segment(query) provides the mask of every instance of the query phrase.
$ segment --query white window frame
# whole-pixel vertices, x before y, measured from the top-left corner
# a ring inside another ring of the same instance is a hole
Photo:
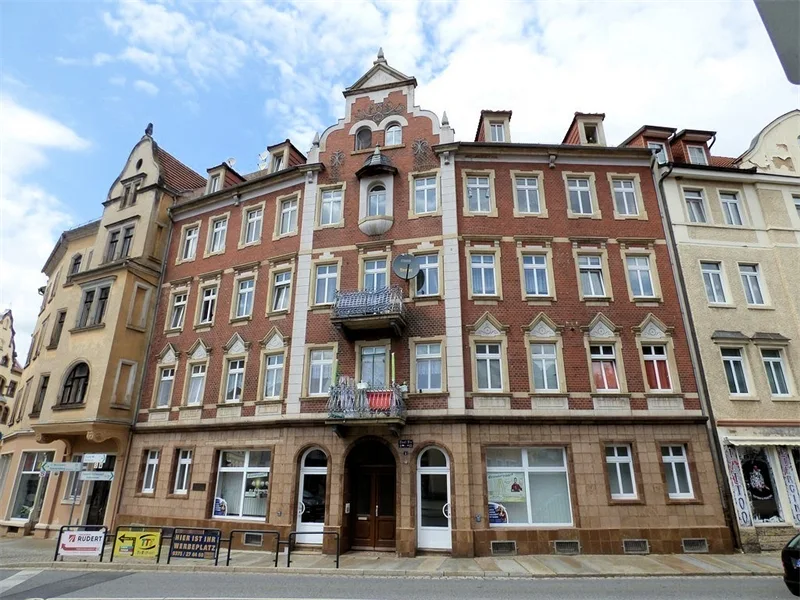
[[[387,215],[387,205],[388,193],[386,185],[381,182],[377,182],[369,187],[367,202],[367,207],[366,217],[378,217]]]
[[[402,144],[402,128],[400,124],[394,121],[386,127],[384,145],[387,146],[399,145]]]
[[[631,293],[634,298],[656,298],[656,293],[650,261],[650,257],[645,255],[629,255],[625,257],[626,259],[626,268],[631,289]],[[644,278],[648,280],[651,292],[650,294],[644,294]],[[637,284],[639,293],[636,293],[634,282]]]
[[[616,210],[619,215],[630,216],[639,216],[639,204],[636,192],[636,181],[632,178],[612,178],[612,189],[614,197],[614,202]],[[620,205],[620,198],[622,202]]]
[[[239,503],[240,509],[239,514],[233,515],[229,514],[224,516],[214,516],[212,506],[212,518],[230,520],[259,521],[263,522],[267,516],[243,516],[242,511],[244,507],[245,494],[247,489],[247,476],[249,472],[266,473],[268,482],[267,493],[264,503],[268,506],[269,498],[272,458],[273,460],[273,452],[269,449],[263,449],[257,448],[245,450],[234,448],[226,448],[219,452],[217,479],[215,490],[215,498],[220,497],[219,490],[221,477],[222,473],[231,472],[241,473],[242,477],[241,494]],[[223,457],[225,451],[244,452],[244,463],[242,467],[229,467],[223,466]],[[267,452],[269,456],[269,466],[262,467],[250,465],[250,460],[251,454],[256,452]]]
[[[170,312],[170,329],[181,329],[185,321],[187,305],[188,303],[188,291],[173,293],[172,302],[172,306]]]
[[[708,223],[708,218],[705,206],[705,196],[702,190],[694,189],[683,189],[684,202],[690,223],[696,223],[703,224]]]
[[[335,351],[333,347],[325,348],[314,348],[309,351],[308,388],[308,396],[329,396],[329,389],[333,374],[333,368],[335,360]],[[312,389],[313,376],[316,369],[319,373],[319,389]],[[327,387],[323,385],[326,371],[329,384]],[[331,355],[329,357],[325,356],[327,352]]]
[[[573,215],[584,216],[590,216],[595,213],[593,203],[592,195],[591,180],[587,177],[568,177],[567,180],[568,199],[570,211]],[[572,196],[573,192],[577,195],[578,202],[577,206],[580,210],[576,211]],[[585,210],[584,201],[588,197],[588,211]]]
[[[613,343],[592,343],[589,348],[590,350],[590,376],[595,384],[596,391],[602,393],[619,393],[621,390],[620,373],[617,358],[616,345]],[[609,387],[609,383],[607,377],[605,368],[601,369],[603,379],[604,387],[600,388],[596,388],[596,382],[594,382],[594,370],[593,366],[595,362],[599,362],[602,366],[604,362],[612,365],[617,385],[617,387]],[[612,349],[610,354],[604,351],[604,347]],[[599,352],[595,352],[592,348],[599,348]]]
[[[225,217],[223,217],[212,219],[209,228],[209,239],[208,254],[214,254],[225,252],[227,233],[228,219],[226,215]]]
[[[201,406],[203,402],[205,390],[205,386],[207,375],[207,365],[203,363],[190,365],[189,374],[189,380],[187,392],[187,406]],[[193,394],[194,385],[193,384],[196,380],[200,380],[198,387],[198,393]],[[193,399],[193,395],[198,396]]]
[[[467,175],[466,179],[467,199],[467,209],[469,213],[476,214],[492,214],[492,208],[491,177],[488,175]],[[484,200],[486,204],[485,211],[482,205]],[[473,197],[476,201],[473,209]]]
[[[557,342],[537,341],[532,341],[529,347],[529,351],[531,359],[532,381],[535,392],[560,392],[559,358],[558,354],[559,350]],[[554,367],[556,376],[555,387],[549,387],[547,377],[547,370],[549,363]],[[536,384],[536,379],[537,367],[542,375],[542,379],[544,383],[544,387],[538,387]],[[548,352],[535,352],[535,348],[552,348],[552,354]]]
[[[159,370],[159,377],[156,395],[156,408],[168,408],[171,404],[172,395],[174,390],[175,368],[173,365],[168,367],[161,367]],[[162,390],[167,390],[168,385],[168,393],[162,392]]]
[[[489,342],[481,341],[475,343],[475,358],[476,370],[475,377],[476,389],[480,392],[501,392],[504,390],[503,375],[503,350],[501,342]],[[479,373],[481,363],[485,363],[487,386],[481,388]],[[492,379],[490,366],[492,362],[496,362],[498,366],[499,381],[495,382]],[[490,347],[496,347],[497,352],[490,351]],[[483,346],[484,350],[480,350]]]
[[[414,214],[419,215],[430,214],[438,212],[438,193],[437,178],[435,174],[433,175],[425,175],[413,177],[414,191]],[[429,207],[431,198],[429,192],[432,192],[433,207]],[[422,204],[423,210],[420,210],[420,200]],[[420,198],[419,192],[422,192],[422,197]]]
[[[650,149],[658,149],[658,152],[655,153],[657,162],[657,164],[662,165],[667,164],[668,160],[667,148],[665,143],[656,141],[648,141],[646,146]]]
[[[744,226],[744,221],[742,207],[740,202],[738,193],[731,191],[720,191],[719,194],[724,220],[727,225],[732,226]]]
[[[209,193],[214,193],[220,190],[221,175],[220,174],[211,175],[211,179],[209,183]]]
[[[598,254],[578,254],[578,267],[580,278],[580,282],[583,298],[603,298],[607,297],[606,289],[606,284],[603,271],[603,257]],[[600,290],[595,290],[594,280],[590,275],[595,272],[599,274],[599,284]],[[584,284],[584,273],[587,274],[591,290],[588,290]]]
[[[282,200],[280,204],[279,219],[279,236],[289,235],[297,231],[298,211],[299,202],[297,197],[293,197]]]
[[[497,274],[497,257],[495,253],[471,252],[469,256],[470,260],[470,276],[472,279],[472,295],[476,297],[479,296],[488,296],[493,297],[498,296]],[[480,273],[480,289],[476,289],[474,275],[477,269]],[[487,284],[491,282],[491,290],[487,292]]]
[[[747,371],[748,371],[745,355],[744,347],[728,347],[721,347],[720,351],[723,364],[723,370],[725,377],[727,387],[731,396],[749,396],[751,386]],[[735,386],[736,390],[731,392],[728,376],[728,369],[729,367]],[[740,367],[744,388],[742,391],[741,383],[737,377],[736,365]],[[736,351],[739,355],[724,355],[725,350],[730,351]]]
[[[541,202],[538,176],[527,176],[518,174],[514,176],[514,185],[516,190],[517,212],[520,214],[541,214]]]
[[[160,456],[160,450],[156,449],[150,449],[146,451],[147,453],[147,457],[145,463],[145,468],[143,476],[141,493],[146,494],[150,494],[154,493],[157,480],[157,474]]]
[[[792,390],[790,379],[788,374],[786,361],[784,361],[784,351],[778,348],[760,348],[761,357],[772,397],[786,397],[791,396]],[[776,375],[779,370],[786,390],[785,392],[780,391],[777,386],[778,381]],[[772,356],[768,357],[764,355],[764,352],[777,353],[777,356]],[[776,386],[773,390],[773,382],[775,382]]]
[[[359,357],[357,378],[359,382],[365,382],[370,384],[369,388],[376,389],[386,389],[391,383],[389,380],[390,352],[388,347],[384,345],[363,345],[358,350]],[[375,356],[383,355],[383,367],[382,372],[376,365]],[[367,369],[368,364],[371,372],[371,379],[365,379],[365,372]],[[382,385],[375,385],[375,380],[378,376],[382,381]]]
[[[653,363],[656,382],[656,386],[650,386],[650,381],[646,381],[651,391],[664,392],[673,392],[672,380],[674,376],[670,369],[669,360],[669,349],[666,344],[652,344],[648,343],[641,346],[643,360],[645,363],[645,379],[646,377],[646,364],[649,362]],[[667,377],[669,381],[669,385],[664,388],[664,382],[661,381],[661,375],[658,369],[658,363],[663,362],[666,366]],[[663,354],[659,354],[653,349],[660,348],[663,350]]]
[[[332,226],[340,224],[342,220],[343,197],[344,195],[342,188],[324,189],[321,194],[320,205],[320,218],[319,222],[320,226]],[[329,217],[326,221],[326,205]],[[334,220],[334,216],[338,216],[338,218]]]
[[[214,321],[216,310],[216,305],[218,297],[218,287],[215,285],[202,288],[200,295],[200,310],[198,316],[198,325],[211,325]],[[206,319],[203,318],[204,313],[208,313]],[[206,309],[206,303],[208,303],[208,309]]]
[[[264,210],[262,206],[247,209],[245,213],[245,226],[244,243],[245,245],[252,244],[259,242],[262,234]]]
[[[435,297],[441,294],[439,278],[440,261],[438,253],[425,254],[417,255],[417,261],[420,267],[420,271],[424,276],[424,281],[422,287],[415,290],[415,296],[420,297]],[[435,287],[435,291],[431,291],[431,284]]]
[[[721,262],[717,261],[700,261],[701,273],[708,302],[711,304],[727,304],[727,299],[724,282]],[[713,291],[713,298],[709,296],[709,291]],[[718,292],[721,292],[722,296],[720,300]]]
[[[188,261],[196,258],[199,236],[199,225],[194,225],[186,228],[184,232],[184,237],[182,246],[181,259],[183,261]]]
[[[551,296],[550,289],[550,280],[548,270],[547,254],[526,253],[522,255],[523,265],[523,284],[526,297],[547,297]],[[539,290],[539,280],[536,276],[537,271],[544,271],[545,291]],[[534,291],[528,290],[528,271],[532,271],[534,286]]]
[[[415,373],[416,377],[414,384],[414,391],[420,393],[441,392],[444,388],[444,376],[442,346],[442,341],[426,341],[424,342],[417,342],[414,346]],[[440,385],[436,387],[431,386],[431,371],[430,366],[439,361]],[[421,387],[420,363],[428,363],[427,376],[427,386]]]
[[[284,375],[284,370],[285,358],[283,353],[273,353],[265,355],[265,367],[263,397],[266,399],[277,399],[281,397],[281,393]]]
[[[337,263],[327,263],[325,264],[317,264],[315,267],[315,277],[314,300],[313,304],[317,306],[334,304],[335,294],[338,286],[339,266]],[[319,301],[320,290],[324,288],[323,302]],[[325,269],[325,273],[321,273],[319,269]]]
[[[708,158],[704,147],[696,145],[686,145],[690,165],[691,164],[708,166]],[[698,150],[702,157],[701,161],[696,159],[700,158],[697,155]],[[693,150],[695,152],[693,155]]]
[[[632,452],[632,446],[628,444],[610,444],[605,447],[605,456],[609,477],[609,492],[612,500],[637,500],[638,496]],[[629,470],[632,488],[632,492],[624,492],[623,487],[622,470],[626,465]],[[618,494],[611,491],[611,480],[612,474],[616,475],[617,484],[620,491]],[[620,449],[625,449],[626,455],[620,455]],[[613,456],[608,455],[609,450],[613,450]]]
[[[69,475],[67,483],[65,487],[63,498],[63,502],[74,502],[79,505],[83,493],[84,481],[79,478],[79,472],[73,471],[68,474]],[[71,458],[71,462],[77,462],[82,463],[82,454],[73,454]],[[0,489],[2,486],[2,478],[0,478]]]
[[[505,142],[505,122],[497,122],[489,121],[490,135],[490,140],[493,142],[497,142],[501,143]]]
[[[283,270],[274,273],[272,281],[273,288],[272,291],[270,312],[285,312],[289,310],[290,300],[292,274],[291,270]]]
[[[487,476],[492,473],[499,473],[518,472],[522,474],[525,483],[528,518],[526,523],[490,523],[489,528],[516,528],[533,527],[540,528],[563,527],[573,527],[574,517],[572,503],[572,493],[566,454],[566,448],[559,446],[549,447],[526,447],[520,448],[492,447],[486,449],[487,454],[492,450],[510,450],[519,451],[521,456],[521,466],[488,466],[488,460],[486,470]],[[530,473],[563,473],[566,481],[566,488],[569,499],[569,505],[570,521],[562,523],[533,523],[533,507],[531,503],[530,478]],[[560,450],[562,454],[562,466],[530,466],[528,459],[528,451],[533,449],[540,450]]]
[[[688,459],[686,446],[682,444],[661,445],[661,454],[667,480],[671,477],[675,487],[676,492],[670,494],[667,486],[667,492],[670,499],[694,499],[694,494],[692,478]],[[677,467],[675,467],[680,464],[684,465],[689,490],[685,492],[680,491],[679,480],[677,476]],[[680,448],[681,454],[677,456],[674,452],[676,448]],[[669,450],[668,455],[664,455],[664,448]]]
[[[365,259],[363,266],[364,271],[363,276],[363,290],[377,291],[388,287],[388,259],[384,257],[382,258],[375,258]],[[384,285],[379,287],[378,283],[381,275],[382,276]],[[368,285],[369,278],[372,278],[373,286]],[[380,263],[384,264],[380,268]]]
[[[225,383],[223,403],[240,403],[243,401],[245,366],[245,357],[239,357],[237,358],[229,358],[226,360],[225,377]],[[238,385],[239,393],[235,393]]]
[[[249,277],[236,280],[235,318],[244,318],[252,316],[254,303],[255,278]]]
[[[190,449],[178,449],[176,454],[177,458],[177,465],[175,473],[175,479],[173,493],[177,495],[184,495],[188,494],[190,481],[189,476],[192,463],[193,451]]]
[[[746,301],[749,306],[765,306],[767,303],[763,284],[761,278],[761,270],[758,264],[754,263],[739,263],[738,267],[741,280]],[[760,298],[760,302],[756,302],[756,292]],[[743,269],[754,269],[751,271],[744,272]]]

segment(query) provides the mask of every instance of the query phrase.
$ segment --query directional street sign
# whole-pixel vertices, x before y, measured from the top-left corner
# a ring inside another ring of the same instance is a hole
[[[82,462],[87,463],[101,464],[105,463],[108,454],[102,453],[91,453],[83,455]]]
[[[46,462],[42,464],[42,470],[46,472],[70,472],[81,471],[82,467],[82,463],[78,462],[62,462],[58,463],[54,462]]]
[[[80,480],[101,481],[112,481],[114,477],[114,473],[111,471],[84,471],[80,473],[79,478]]]

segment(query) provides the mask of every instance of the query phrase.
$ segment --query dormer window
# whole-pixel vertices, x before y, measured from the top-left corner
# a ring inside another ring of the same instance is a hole
[[[370,148],[372,145],[372,131],[367,127],[361,127],[356,133],[356,150],[362,150]]]
[[[666,146],[663,142],[653,141],[647,141],[647,147],[652,150],[656,151],[655,153],[658,164],[661,165],[666,164],[668,161]]]
[[[708,165],[707,157],[703,146],[687,146],[687,148],[689,159],[689,163],[697,165]]]
[[[585,138],[587,144],[598,144],[599,140],[598,127],[594,124],[587,123],[583,125]]]
[[[367,216],[381,216],[386,215],[386,188],[381,184],[376,184],[370,188],[368,199],[368,211]]]
[[[209,193],[217,192],[220,188],[220,182],[221,178],[219,174],[212,176],[210,181],[209,188]]]
[[[391,123],[387,128],[385,134],[385,146],[401,145],[402,141],[402,130],[399,124],[395,123]]]
[[[281,153],[272,155],[272,161],[271,172],[274,173],[283,169],[283,153]]]
[[[503,122],[490,122],[490,138],[492,142],[505,142],[505,128]]]

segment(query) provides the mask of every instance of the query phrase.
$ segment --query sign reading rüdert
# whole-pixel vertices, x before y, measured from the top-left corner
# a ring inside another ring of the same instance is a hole
[[[172,558],[216,559],[219,550],[220,538],[220,531],[216,529],[189,529],[175,528],[170,546],[168,560]]]

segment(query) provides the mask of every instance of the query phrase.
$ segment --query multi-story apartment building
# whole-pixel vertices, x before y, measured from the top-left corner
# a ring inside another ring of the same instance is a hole
[[[0,487],[0,532],[10,534],[35,533],[44,537],[68,522],[109,526],[116,508],[116,491],[120,485],[152,322],[169,230],[167,210],[183,192],[203,185],[205,180],[156,145],[149,125],[146,133],[132,151],[120,175],[110,187],[101,218],[63,233],[43,267],[49,283],[40,290],[42,304],[22,377],[22,386],[13,403],[0,446],[0,459],[7,467],[6,483]],[[40,476],[42,462],[81,461],[85,453],[106,454],[105,462],[94,469],[114,472],[114,481],[83,481],[75,474]]]
[[[267,170],[242,176],[225,163],[210,169],[207,187],[173,207],[171,241],[120,506],[119,523],[305,532],[300,543],[328,544],[321,531],[340,532],[343,548],[393,549],[407,557],[419,549],[451,551],[456,556],[486,555],[513,541],[521,553],[551,553],[556,540],[588,552],[623,552],[623,540],[647,540],[653,552],[680,552],[684,538],[704,538],[715,552],[731,548],[667,246],[652,172],[653,154],[647,149],[606,147],[602,115],[577,113],[562,144],[511,143],[511,111],[483,111],[474,142],[457,142],[447,120],[414,105],[416,81],[389,66],[381,53],[370,70],[345,91],[344,117],[316,138],[306,157],[287,141],[272,147]]]
[[[4,434],[4,427],[7,423],[16,391],[19,385],[22,369],[17,360],[15,338],[14,321],[11,309],[0,312],[0,435]],[[2,487],[4,468],[0,461],[0,487]]]
[[[800,527],[800,325],[800,130],[800,111],[795,110],[774,120],[754,137],[751,147],[736,159],[710,155],[716,132],[644,126],[623,144],[656,147],[661,163],[659,175],[671,223],[693,328],[715,421],[742,546],[746,549],[779,549]]]

